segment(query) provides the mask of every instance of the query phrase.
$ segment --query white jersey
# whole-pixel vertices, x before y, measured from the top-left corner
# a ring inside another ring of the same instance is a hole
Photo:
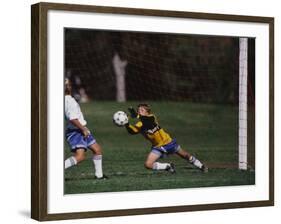
[[[82,113],[79,105],[73,97],[69,95],[66,95],[65,98],[65,116],[68,121],[67,128],[68,129],[76,129],[78,128],[69,122],[69,121],[74,119],[78,119],[79,122],[84,126],[86,126],[87,123]]]

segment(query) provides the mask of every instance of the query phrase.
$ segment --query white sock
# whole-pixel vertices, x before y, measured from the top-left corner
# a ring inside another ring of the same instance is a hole
[[[95,169],[95,175],[97,178],[101,178],[103,176],[102,163],[102,155],[95,155],[95,157],[94,155],[92,159]]]
[[[202,168],[203,164],[197,159],[193,156],[191,156],[189,160],[189,162],[195,166],[196,167],[200,169]]]
[[[171,165],[168,163],[164,163],[154,162],[153,164],[153,168],[151,169],[156,170],[164,170],[169,166]]]
[[[69,158],[65,160],[65,169],[69,169],[68,168],[73,166],[77,164],[77,161],[75,157],[73,156],[69,157]]]

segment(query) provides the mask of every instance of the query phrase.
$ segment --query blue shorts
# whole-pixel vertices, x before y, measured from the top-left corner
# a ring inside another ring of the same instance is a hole
[[[85,138],[82,133],[79,129],[74,129],[76,130],[66,130],[66,139],[70,147],[71,151],[71,152],[75,152],[77,149],[81,149],[82,147],[86,152],[88,148],[88,147],[93,144],[97,142],[96,141],[92,134],[91,134]]]
[[[177,143],[175,139],[174,138],[171,142],[163,146],[159,147],[153,147],[151,148],[151,152],[152,152],[161,156],[169,154],[172,154],[178,152],[180,149],[180,145],[178,144]]]

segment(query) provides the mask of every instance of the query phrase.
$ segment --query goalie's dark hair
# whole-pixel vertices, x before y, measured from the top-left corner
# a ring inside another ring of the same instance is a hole
[[[137,108],[141,107],[145,108],[145,110],[149,113],[151,113],[151,106],[149,104],[145,103],[141,103],[139,104],[138,104]]]

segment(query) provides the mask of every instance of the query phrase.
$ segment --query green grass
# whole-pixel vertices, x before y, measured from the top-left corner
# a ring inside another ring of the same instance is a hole
[[[202,173],[198,170],[193,168],[185,161],[174,155],[160,161],[171,161],[175,163],[177,172],[173,175],[166,172],[158,172],[145,169],[143,165],[147,155],[150,151],[150,143],[140,135],[130,136],[124,128],[116,127],[112,121],[112,114],[118,110],[125,110],[130,105],[136,105],[136,102],[121,103],[111,102],[90,102],[92,103],[82,104],[81,108],[88,123],[88,126],[103,149],[103,165],[104,173],[109,176],[109,179],[100,181],[94,179],[94,174],[93,165],[91,161],[91,152],[87,153],[88,159],[77,166],[69,169],[65,171],[65,194],[80,193],[146,190],[203,187],[241,185],[255,184],[255,175],[254,171],[241,171],[237,169],[238,147],[238,113],[237,108],[230,105],[223,105],[201,104],[179,102],[150,102],[161,126],[169,133],[176,138],[178,143],[185,149],[193,154],[210,167],[209,173]],[[67,143],[65,145],[65,157],[71,156]]]

